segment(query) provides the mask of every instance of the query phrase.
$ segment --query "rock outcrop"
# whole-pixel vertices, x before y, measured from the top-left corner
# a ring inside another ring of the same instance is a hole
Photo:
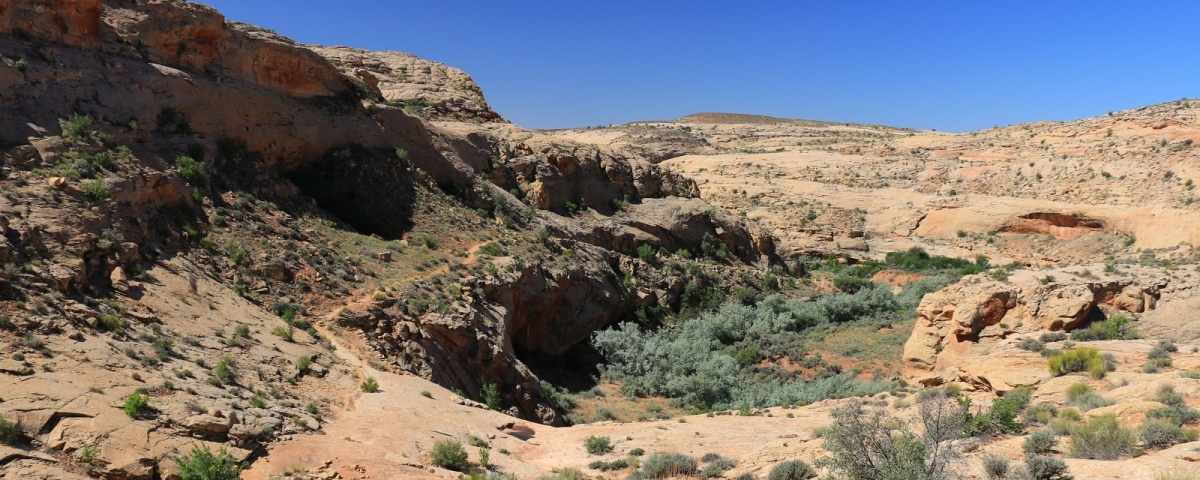
[[[917,310],[918,318],[912,334],[905,346],[903,359],[908,377],[925,384],[937,384],[944,381],[939,374],[958,365],[978,345],[992,343],[1014,335],[1048,332],[1068,332],[1091,321],[1114,315],[1136,316],[1156,308],[1164,292],[1170,290],[1171,279],[1157,270],[1133,267],[1123,276],[1108,274],[1093,278],[1077,277],[1066,271],[1017,271],[1006,281],[994,280],[982,274],[967,277],[958,283],[925,296]]]

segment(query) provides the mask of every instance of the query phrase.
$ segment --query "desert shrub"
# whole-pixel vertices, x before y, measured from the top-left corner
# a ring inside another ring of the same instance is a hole
[[[1025,464],[1026,476],[1032,480],[1071,480],[1073,477],[1068,474],[1068,467],[1062,460],[1052,457],[1037,455],[1026,456]]]
[[[1138,428],[1137,435],[1138,439],[1148,448],[1166,448],[1179,443],[1184,443],[1189,440],[1181,427],[1168,422],[1160,420],[1151,419],[1146,421]]]
[[[698,464],[695,459],[679,453],[655,453],[642,462],[641,470],[637,474],[638,478],[653,479],[688,476],[695,474],[698,470]]]
[[[1051,373],[1056,376],[1061,376],[1069,373],[1087,371],[1095,378],[1102,378],[1107,371],[1104,360],[1097,349],[1088,347],[1081,347],[1066,350],[1059,354],[1049,357],[1048,365]]]
[[[505,249],[498,244],[494,242],[490,242],[479,248],[479,252],[486,255],[497,257],[505,255]]]
[[[919,247],[913,247],[906,251],[891,252],[886,255],[885,262],[891,268],[910,270],[935,270],[958,269],[971,265],[970,260],[941,256],[932,256]]]
[[[1026,424],[1032,424],[1037,423],[1044,424],[1049,424],[1052,419],[1058,415],[1058,408],[1051,404],[1043,403],[1027,408],[1024,414],[1024,420]]]
[[[599,460],[593,462],[588,465],[589,468],[601,471],[618,470],[626,468],[631,464],[627,459],[617,459],[612,461],[607,462]]]
[[[504,407],[502,397],[496,384],[492,383],[485,383],[482,387],[480,393],[484,403],[491,409],[495,411],[502,411]]]
[[[244,324],[239,324],[234,328],[235,335],[245,338],[248,338],[250,335],[250,330],[248,325]]]
[[[1131,319],[1125,316],[1116,316],[1106,320],[1091,323],[1086,329],[1075,330],[1072,334],[1072,339],[1079,341],[1086,341],[1083,339],[1075,336],[1083,332],[1088,332],[1092,338],[1088,340],[1110,340],[1133,339],[1141,338],[1140,333],[1133,327]]]
[[[1092,409],[1110,405],[1114,403],[1113,401],[1097,394],[1092,390],[1091,386],[1083,382],[1078,382],[1068,387],[1067,394],[1068,402],[1084,411],[1088,411]]]
[[[964,429],[965,408],[946,396],[935,396],[921,403],[918,421],[922,426],[920,434],[915,433],[904,424],[891,417],[882,409],[868,409],[857,399],[833,412],[833,422],[824,436],[824,447],[831,455],[819,461],[819,465],[826,467],[842,477],[866,480],[877,480],[897,478],[926,479],[941,479],[950,477],[949,467],[959,455],[951,446],[952,441],[960,437]]]
[[[1045,347],[1044,343],[1036,339],[1032,338],[1026,338],[1020,342],[1017,346],[1022,349],[1029,351],[1038,352],[1042,351]]]
[[[726,409],[746,404],[752,407],[789,404],[802,400],[809,403],[836,396],[879,393],[891,389],[891,382],[863,382],[856,380],[854,372],[838,373],[808,382],[796,377],[782,378],[756,375],[730,355],[751,346],[750,341],[772,343],[786,335],[816,327],[830,327],[858,320],[879,323],[895,318],[896,311],[915,309],[922,295],[945,284],[947,279],[939,277],[931,282],[912,282],[896,297],[888,288],[864,289],[851,294],[831,294],[807,302],[786,301],[775,294],[750,307],[733,301],[672,328],[648,331],[631,322],[622,323],[616,328],[595,332],[591,342],[606,357],[605,376],[621,383],[624,394],[633,395],[656,395],[676,399],[703,408]],[[770,352],[776,347],[763,345]]]
[[[1147,356],[1150,359],[1160,359],[1169,358],[1169,354],[1178,351],[1177,347],[1173,342],[1168,340],[1169,341],[1159,341]]]
[[[790,460],[776,464],[771,470],[768,476],[768,480],[808,480],[817,477],[817,472],[806,463],[800,460]]]
[[[985,412],[974,414],[969,412],[970,402],[969,398],[962,398],[958,401],[965,408],[965,433],[970,436],[981,436],[1001,434],[1012,434],[1022,432],[1025,425],[1015,420],[1030,399],[1029,390],[1019,389],[1007,393],[1002,397],[994,401],[991,407]]]
[[[430,452],[431,459],[434,464],[451,470],[462,471],[468,466],[468,454],[460,442],[452,440],[440,440],[435,442]]]
[[[176,158],[175,165],[183,178],[194,185],[203,185],[207,177],[204,164],[199,162],[191,157],[187,156],[181,156]]]
[[[1065,340],[1068,338],[1067,334],[1060,332],[1049,332],[1042,334],[1039,338],[1041,342],[1048,343],[1057,342]]]
[[[1049,453],[1058,445],[1058,438],[1053,432],[1047,429],[1033,431],[1024,441],[1022,445],[1022,450],[1027,454],[1033,455],[1034,454],[1040,455]]]
[[[379,384],[374,377],[368,377],[360,386],[361,390],[366,393],[376,393],[379,389]]]
[[[108,314],[103,314],[98,316],[98,324],[106,330],[119,335],[124,332],[122,323],[116,315]]]
[[[182,480],[236,480],[240,478],[241,468],[232,455],[223,448],[214,454],[206,445],[202,447],[193,447],[188,458],[177,458],[178,474]]]
[[[0,417],[0,443],[7,445],[11,445],[15,444],[19,437],[19,431],[15,422],[10,421],[1,416]]]
[[[1007,478],[1010,467],[1010,462],[1008,458],[989,453],[983,457],[983,470],[990,480],[1001,480]]]
[[[634,456],[641,456],[645,454],[645,453],[644,449],[640,448],[634,448],[629,451],[629,455]]]
[[[609,437],[605,437],[589,436],[585,441],[585,448],[588,453],[594,455],[601,455],[610,452],[613,448]]]
[[[650,263],[654,259],[656,252],[654,248],[649,244],[643,244],[638,247],[636,251],[638,258],[645,262]]]
[[[93,201],[99,201],[107,199],[109,197],[109,193],[103,179],[98,179],[81,183],[80,188],[84,195]]]
[[[1133,456],[1136,452],[1134,432],[1127,428],[1120,426],[1114,414],[1108,414],[1094,417],[1087,422],[1077,425],[1071,429],[1071,437],[1070,452],[1071,456],[1078,458],[1106,460],[1112,460],[1127,456]]]
[[[136,418],[147,408],[148,402],[148,396],[136,392],[125,398],[123,405],[123,410],[126,415],[132,418]]]
[[[868,280],[855,276],[846,275],[848,276],[839,276],[834,279],[834,284],[837,289],[846,293],[853,293],[866,288],[874,288],[874,284]]]
[[[92,131],[92,121],[90,117],[85,115],[75,114],[69,119],[63,121],[63,138],[68,141],[73,142],[88,140]]]
[[[1173,384],[1161,384],[1158,388],[1154,400],[1165,405],[1164,406],[1147,412],[1147,418],[1163,420],[1178,426],[1192,422],[1200,418],[1200,413],[1186,404],[1183,396],[1175,392]]]
[[[236,381],[236,373],[228,361],[222,358],[213,369],[213,376],[215,377],[223,383],[227,384],[231,384]]]

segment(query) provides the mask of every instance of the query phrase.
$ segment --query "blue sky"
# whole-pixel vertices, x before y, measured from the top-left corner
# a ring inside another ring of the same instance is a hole
[[[1200,94],[1200,27],[1200,2],[852,1],[547,1],[223,0],[206,0],[232,20],[247,21],[303,42],[408,52],[463,69],[474,78],[495,110],[518,125],[539,128],[571,127],[673,118],[705,110],[961,131],[1035,120],[1068,120]]]

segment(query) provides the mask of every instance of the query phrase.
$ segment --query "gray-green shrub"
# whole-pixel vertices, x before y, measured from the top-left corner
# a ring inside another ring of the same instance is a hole
[[[800,460],[791,460],[777,463],[771,470],[768,476],[768,480],[809,480],[818,476],[817,472],[810,466],[806,463]]]
[[[655,453],[642,462],[641,470],[634,475],[639,479],[654,479],[687,476],[695,474],[698,470],[698,463],[694,458],[678,453]]]
[[[1045,429],[1033,431],[1025,440],[1022,445],[1022,450],[1027,454],[1036,454],[1040,455],[1050,453],[1058,445],[1058,439],[1052,430]]]
[[[883,409],[867,408],[857,399],[833,412],[833,422],[824,436],[824,449],[831,454],[817,464],[826,467],[842,477],[864,480],[880,480],[898,478],[924,480],[937,480],[951,477],[950,466],[958,458],[958,452],[953,449],[953,440],[961,437],[964,426],[964,408],[948,396],[932,396],[920,404],[918,420],[922,427],[918,435],[905,424],[892,417]]]
[[[858,321],[885,323],[897,318],[897,312],[914,309],[924,294],[944,286],[948,278],[937,277],[909,284],[898,297],[887,288],[863,289],[851,294],[831,294],[807,302],[787,301],[774,294],[750,307],[733,301],[672,328],[647,332],[631,321],[593,334],[592,343],[607,359],[603,375],[621,383],[624,393],[631,395],[656,395],[680,399],[687,404],[716,409],[730,409],[744,404],[754,407],[789,404],[802,400],[809,403],[837,396],[868,395],[890,390],[893,384],[889,382],[858,382],[851,371],[808,382],[793,378],[781,380],[756,376],[750,369],[744,369],[732,355],[752,345],[745,343],[774,338],[785,333]]]
[[[1068,467],[1062,460],[1052,457],[1037,455],[1026,456],[1025,464],[1026,476],[1032,480],[1071,480],[1073,477],[1068,474]]]
[[[1107,460],[1112,460],[1127,456],[1133,456],[1136,452],[1136,446],[1135,435],[1130,429],[1120,426],[1114,414],[1108,414],[1094,417],[1087,422],[1076,425],[1071,430],[1070,455],[1076,458]]]

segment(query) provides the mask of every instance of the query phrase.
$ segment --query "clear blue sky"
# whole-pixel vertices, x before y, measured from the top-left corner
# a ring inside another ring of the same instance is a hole
[[[463,69],[480,84],[494,110],[521,126],[542,128],[569,127],[674,118],[701,110],[962,131],[1026,121],[1075,119],[1121,109],[1200,95],[1200,2],[1032,1],[876,1],[567,1],[205,0],[232,20],[252,22],[303,42],[408,52]]]

